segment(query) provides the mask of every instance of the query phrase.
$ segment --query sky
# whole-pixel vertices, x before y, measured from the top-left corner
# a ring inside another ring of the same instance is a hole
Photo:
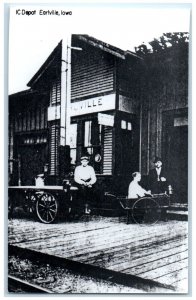
[[[27,89],[27,84],[43,63],[61,39],[72,33],[79,34],[87,34],[125,50],[129,50],[134,51],[134,47],[138,46],[142,43],[151,41],[166,32],[189,31],[190,19],[190,8],[186,5],[163,5],[159,4],[153,5],[139,5],[127,4],[121,5],[117,4],[109,5],[101,4],[97,5],[57,4],[43,5],[39,4],[35,5],[16,5],[11,5],[10,11],[9,34],[9,67],[8,71],[9,75],[8,86],[9,95],[10,94]],[[48,10],[71,11],[73,15],[62,15],[58,16],[52,15],[39,15],[40,10]],[[23,9],[27,11],[36,11],[36,15],[17,15],[16,9]]]

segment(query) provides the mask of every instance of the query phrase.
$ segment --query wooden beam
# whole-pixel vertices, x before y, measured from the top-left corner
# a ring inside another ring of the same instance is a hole
[[[66,40],[62,40],[62,45],[61,66],[61,103],[60,124],[60,145],[62,146],[69,145],[69,137],[70,117],[70,113],[71,85],[71,36],[68,36]]]

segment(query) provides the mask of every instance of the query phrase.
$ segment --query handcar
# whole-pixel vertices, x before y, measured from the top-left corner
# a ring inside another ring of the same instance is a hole
[[[43,223],[49,224],[55,221],[60,214],[66,217],[73,216],[77,214],[85,214],[85,205],[80,203],[79,195],[77,187],[72,186],[69,181],[65,181],[62,186],[49,186],[45,185],[41,186],[9,186],[8,211],[11,216],[15,206],[22,206],[24,211],[30,213],[34,214],[37,219]],[[127,219],[127,225],[131,220],[138,224],[146,223],[155,224],[162,216],[166,217],[166,212],[170,204],[170,196],[166,194],[159,194],[137,199],[128,199],[123,196],[117,196],[107,192],[105,192],[95,197],[89,207],[88,213],[94,214],[115,215],[123,215],[126,211]]]
[[[40,221],[44,223],[50,223],[54,222],[57,218],[61,210],[65,215],[69,214],[69,205],[71,197],[70,196],[70,189],[67,182],[67,185],[57,186],[49,186],[45,185],[41,186],[10,186],[8,189],[8,212],[10,216],[13,214],[14,207],[23,207],[23,211],[34,214],[38,219]]]

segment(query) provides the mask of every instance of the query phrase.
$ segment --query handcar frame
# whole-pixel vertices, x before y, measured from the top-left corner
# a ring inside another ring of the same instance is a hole
[[[129,224],[130,220],[134,221],[135,223],[142,224],[153,224],[157,222],[162,218],[166,221],[167,219],[167,210],[170,206],[170,197],[169,195],[165,193],[160,193],[162,194],[154,194],[150,196],[146,196],[134,199],[129,199],[124,197],[120,197],[118,198],[122,208],[127,212],[127,224]]]
[[[60,207],[62,207],[65,214],[69,214],[69,208],[70,194],[67,188],[65,188],[62,186],[40,186],[42,187],[36,186],[10,186],[8,194],[8,212],[11,216],[15,206],[21,205],[23,207],[24,211],[32,213],[43,223],[51,223],[55,221],[59,213]]]
[[[60,213],[64,216],[70,216],[71,213],[78,211],[85,213],[84,207],[78,206],[79,202],[74,200],[77,198],[78,190],[76,187],[70,185],[69,180],[65,185],[59,186],[9,186],[8,211],[11,216],[14,208],[15,207],[21,205],[24,211],[35,215],[37,219],[43,223],[49,224],[55,221]],[[91,205],[90,209],[92,213],[112,211],[116,210],[120,214],[125,211],[127,215],[127,225],[132,220],[136,223],[142,224],[144,223],[155,224],[162,216],[166,217],[166,212],[170,205],[170,196],[166,194],[159,194],[137,199],[128,199],[125,197],[119,197],[105,192],[103,200],[98,203]]]

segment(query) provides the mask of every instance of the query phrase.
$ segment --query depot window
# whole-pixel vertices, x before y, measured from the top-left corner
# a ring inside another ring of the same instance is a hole
[[[91,160],[93,165],[96,170],[96,172],[100,173],[101,171],[101,163],[97,164],[96,164],[95,160],[95,156],[98,154],[102,155],[101,154],[101,150],[102,134],[102,130],[103,126],[98,124],[97,119],[92,120],[84,121],[84,125],[83,142],[83,147],[85,151],[87,151],[92,158],[92,160]]]
[[[77,141],[77,124],[75,123],[76,124],[72,124],[71,123],[69,132],[70,140],[70,152],[71,160],[71,164],[76,164],[76,157]]]
[[[71,163],[76,165],[80,160],[80,156],[83,151],[89,153],[90,157],[90,164],[94,167],[96,174],[112,175],[113,147],[112,148],[113,142],[113,136],[112,131],[113,127],[104,125],[98,123],[98,120],[95,116],[95,118],[79,120],[74,120],[78,123],[72,123],[70,127],[70,141]]]
[[[131,131],[132,129],[132,123],[124,120],[121,120],[121,129],[123,129]]]
[[[76,164],[77,158],[77,143],[82,146],[83,151],[88,152],[92,159],[92,163],[94,160],[94,158],[96,154],[100,154],[101,156],[101,151],[102,131],[103,127],[102,125],[98,125],[97,120],[89,120],[87,121],[83,121],[82,124],[82,140],[79,140],[77,134],[79,125],[76,123],[71,124],[70,126],[70,130],[69,134],[70,138],[70,150],[71,162],[72,164]],[[97,171],[101,171],[99,169],[99,167]]]

